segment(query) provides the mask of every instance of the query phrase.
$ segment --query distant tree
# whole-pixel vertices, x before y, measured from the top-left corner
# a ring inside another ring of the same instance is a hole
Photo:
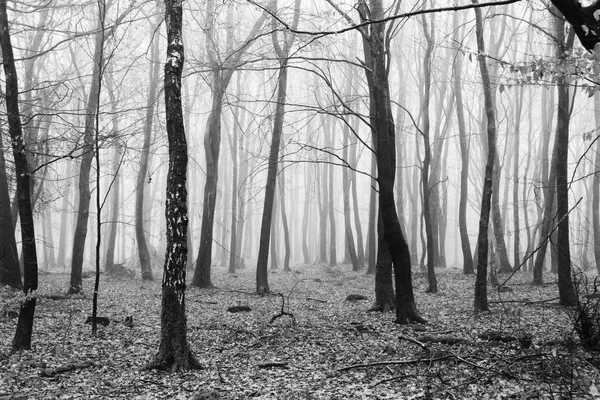
[[[182,34],[183,13],[182,8],[183,0],[165,0],[165,21],[167,32],[167,59],[164,66],[164,84],[167,132],[169,145],[169,165],[167,179],[166,204],[166,233],[167,239],[162,288],[161,332],[158,352],[144,369],[169,369],[173,372],[199,368],[200,364],[189,347],[187,340],[187,323],[185,309],[186,270],[187,252],[187,227],[188,223],[187,206],[186,172],[188,159],[181,98],[181,79],[184,60],[184,50]]]
[[[22,249],[24,264],[23,289],[25,296],[21,304],[15,335],[12,342],[11,353],[23,350],[30,350],[36,301],[36,292],[38,284],[38,270],[34,222],[31,202],[30,179],[31,174],[28,163],[26,152],[26,145],[21,123],[19,107],[19,86],[9,28],[6,0],[0,0],[0,44],[5,75],[5,98],[9,132],[12,146],[16,179],[19,216],[21,227]]]
[[[256,292],[261,295],[269,293],[267,266],[269,254],[269,242],[271,238],[271,222],[276,185],[281,140],[285,111],[288,71],[289,53],[294,41],[295,34],[283,30],[283,39],[280,43],[277,19],[272,17],[272,41],[279,64],[279,72],[277,84],[277,96],[268,163],[267,178],[260,235],[256,277]],[[299,20],[301,0],[295,0],[292,26],[295,31]],[[278,9],[277,0],[272,0],[270,5],[272,13],[276,14]],[[285,199],[281,196],[280,200],[282,205]]]
[[[158,98],[157,89],[160,72],[159,63],[157,62],[159,47],[159,36],[154,36],[152,43],[150,59],[148,96],[146,106],[146,112],[144,124],[144,137],[141,151],[140,164],[136,182],[135,213],[135,231],[141,270],[141,276],[143,280],[153,280],[150,258],[145,231],[144,204],[145,198],[144,194],[147,183],[147,178],[150,155],[150,147],[152,139],[152,131],[155,111]]]
[[[458,127],[459,143],[461,159],[460,187],[459,202],[459,213],[458,218],[460,239],[463,258],[463,274],[474,274],[473,259],[467,226],[468,179],[469,173],[469,145],[467,137],[462,90],[461,73],[463,56],[461,51],[456,51],[452,68],[452,82],[454,91],[456,106],[456,112]],[[458,13],[454,13],[453,18],[453,38],[454,42],[458,43],[459,26]]]
[[[241,67],[240,60],[253,43],[257,34],[267,17],[266,13],[262,13],[260,17],[256,20],[245,40],[240,46],[233,48],[233,42],[234,26],[230,26],[227,33],[228,37],[225,41],[228,45],[227,54],[218,54],[220,40],[218,38],[215,25],[219,6],[215,0],[206,0],[206,52],[211,72],[211,84],[212,94],[211,109],[207,120],[206,131],[204,137],[204,147],[206,158],[206,179],[204,187],[202,219],[199,248],[191,286],[206,288],[213,287],[211,279],[213,232],[217,193],[217,187],[219,172],[218,165],[220,153],[221,133],[221,119],[224,97],[234,72]]]
[[[488,152],[483,187],[479,223],[479,229],[477,245],[478,250],[474,302],[475,311],[488,311],[487,289],[488,231],[490,219],[493,173],[496,155],[496,119],[491,85],[486,58],[482,55],[485,54],[485,47],[483,35],[483,21],[480,9],[475,7],[477,48],[479,53],[477,57],[481,74],[484,98],[484,104],[487,121],[487,134]],[[472,4],[477,4],[478,0],[472,0]]]

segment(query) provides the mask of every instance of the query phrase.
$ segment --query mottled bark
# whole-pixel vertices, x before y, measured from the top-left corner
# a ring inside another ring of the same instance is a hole
[[[181,99],[181,78],[184,60],[184,49],[182,37],[182,0],[165,0],[165,19],[167,31],[167,58],[164,68],[164,83],[167,131],[169,147],[169,165],[167,179],[166,204],[166,249],[162,287],[161,331],[159,348],[157,353],[145,368],[150,369],[168,369],[172,371],[179,371],[199,368],[200,365],[187,342],[187,323],[185,311],[186,268],[187,254],[187,230],[188,226],[187,203],[186,174],[188,160]]]

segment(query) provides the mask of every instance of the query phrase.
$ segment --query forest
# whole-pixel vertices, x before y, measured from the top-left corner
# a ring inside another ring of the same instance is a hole
[[[600,173],[600,0],[163,0],[30,0],[0,0],[0,43],[2,62],[0,108],[0,399],[76,398],[307,399],[600,398]]]

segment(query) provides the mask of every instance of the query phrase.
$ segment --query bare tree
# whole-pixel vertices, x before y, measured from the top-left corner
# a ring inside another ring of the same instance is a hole
[[[11,353],[31,349],[31,342],[36,301],[36,292],[38,284],[38,269],[34,223],[31,201],[30,182],[31,175],[26,154],[26,149],[19,111],[19,88],[8,21],[6,0],[0,0],[0,44],[5,75],[5,97],[9,131],[11,139],[15,168],[19,216],[21,227],[22,249],[24,262],[23,291],[25,295],[21,305],[15,335],[12,342]]]
[[[154,113],[158,99],[157,88],[159,80],[160,71],[159,64],[157,61],[159,49],[159,39],[156,35],[153,39],[150,56],[149,81],[149,86],[144,125],[144,137],[141,151],[140,164],[136,182],[135,207],[135,232],[141,271],[142,280],[153,280],[150,257],[146,239],[144,219],[144,194],[147,181],[148,168],[150,156],[150,148],[152,140],[152,132],[154,117]]]
[[[488,231],[490,219],[493,174],[496,155],[496,118],[491,85],[486,58],[484,57],[485,51],[485,47],[483,35],[483,21],[480,9],[475,7],[477,47],[479,55],[477,56],[481,75],[484,97],[484,103],[487,122],[487,133],[488,151],[482,195],[479,224],[479,229],[477,245],[478,250],[474,302],[474,307],[476,311],[488,311],[487,290],[487,272],[488,268],[487,264],[488,254]],[[472,4],[477,4],[479,0],[472,0]]]
[[[263,295],[269,292],[267,268],[272,212],[275,193],[280,147],[285,111],[285,107],[288,73],[289,54],[295,38],[294,33],[284,31],[281,44],[277,27],[277,21],[273,16],[272,21],[272,41],[279,64],[279,72],[277,84],[277,96],[268,163],[267,178],[259,244],[256,281],[256,289],[258,294]],[[295,0],[292,27],[296,29],[299,19],[301,0]],[[273,13],[277,14],[277,0],[272,0],[270,6]],[[284,203],[284,198],[281,196],[280,202]]]
[[[199,368],[200,364],[189,347],[187,340],[187,323],[185,309],[186,265],[187,255],[187,227],[188,223],[186,177],[188,159],[181,98],[181,79],[184,60],[184,49],[182,37],[182,0],[165,0],[165,21],[167,32],[167,58],[164,68],[164,84],[167,130],[169,145],[169,165],[167,179],[166,204],[166,231],[167,239],[162,288],[161,334],[158,352],[144,369],[169,369],[173,372]]]

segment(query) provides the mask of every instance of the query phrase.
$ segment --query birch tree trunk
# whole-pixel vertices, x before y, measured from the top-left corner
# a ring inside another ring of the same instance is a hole
[[[164,68],[165,75],[164,80],[167,131],[169,147],[169,165],[167,179],[166,206],[166,231],[167,241],[162,286],[161,334],[158,352],[144,368],[149,369],[165,369],[173,371],[182,371],[199,368],[200,365],[187,343],[187,324],[185,308],[186,269],[187,249],[187,222],[188,224],[186,179],[187,163],[187,144],[185,135],[181,97],[181,79],[184,60],[184,49],[182,37],[182,0],[165,0],[165,18],[167,33],[167,58]]]

